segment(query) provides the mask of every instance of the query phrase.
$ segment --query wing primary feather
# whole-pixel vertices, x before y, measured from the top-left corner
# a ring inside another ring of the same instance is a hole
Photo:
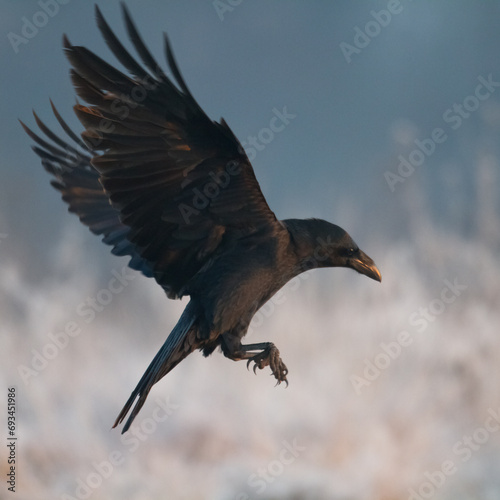
[[[168,64],[178,84],[184,93],[192,99],[193,98],[179,70],[167,35],[164,33],[165,52]]]
[[[144,63],[152,72],[154,76],[164,81],[168,81],[167,77],[149,51],[143,41],[137,30],[126,5],[122,2],[121,6],[129,36],[134,46]]]
[[[43,133],[56,144],[61,147],[67,152],[71,152],[76,156],[80,158],[88,158],[75,148],[69,144],[65,141],[59,138],[55,133],[50,130],[38,116],[34,110],[33,113],[34,117],[38,126]]]
[[[99,28],[108,46],[117,58],[129,71],[140,79],[144,79],[150,76],[136,61],[118,39],[109,26],[97,4],[95,10],[98,28]]]
[[[67,151],[62,150],[48,143],[35,133],[20,120],[19,121],[25,131],[30,137],[34,141],[45,149],[51,153],[56,156],[60,156],[64,157],[67,156]]]
[[[56,108],[52,100],[50,100],[51,107],[54,114],[57,120],[66,134],[76,143],[82,148],[87,151],[90,151],[86,144],[75,134],[63,119]]]

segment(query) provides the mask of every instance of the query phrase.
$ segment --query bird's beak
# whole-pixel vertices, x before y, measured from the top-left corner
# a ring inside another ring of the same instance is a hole
[[[353,269],[360,273],[365,275],[370,278],[380,282],[382,281],[382,277],[380,272],[376,266],[374,262],[370,257],[360,250],[359,253],[359,257],[353,258],[350,259],[350,264]]]

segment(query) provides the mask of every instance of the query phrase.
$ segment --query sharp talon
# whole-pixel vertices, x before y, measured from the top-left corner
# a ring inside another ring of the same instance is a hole
[[[253,359],[249,359],[247,362],[247,370],[249,370],[249,366],[252,360]]]
[[[286,377],[288,373],[288,369],[281,359],[279,351],[272,343],[271,346],[263,350],[259,353],[247,360],[247,369],[249,368],[250,362],[254,362],[253,370],[255,375],[257,368],[262,369],[268,365],[271,369],[271,374],[277,379],[276,385],[282,384],[280,382],[285,382],[288,388],[288,382]]]

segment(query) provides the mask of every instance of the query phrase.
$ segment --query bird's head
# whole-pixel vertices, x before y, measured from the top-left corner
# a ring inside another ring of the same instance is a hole
[[[293,219],[284,221],[287,226],[302,259],[304,268],[329,267],[344,267],[354,269],[359,273],[377,281],[381,282],[382,278],[380,272],[371,258],[362,251],[346,231],[336,225],[320,219],[311,219],[303,220]]]

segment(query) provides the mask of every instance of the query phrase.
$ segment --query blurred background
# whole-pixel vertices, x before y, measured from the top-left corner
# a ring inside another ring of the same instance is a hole
[[[168,301],[154,282],[131,272],[121,293],[109,293],[109,280],[127,265],[126,258],[117,258],[72,215],[54,191],[17,119],[35,128],[32,107],[49,126],[61,132],[50,110],[49,97],[75,131],[82,131],[71,109],[75,99],[61,45],[62,33],[115,64],[96,27],[92,2],[0,1],[3,62],[0,185],[1,386],[17,388],[18,498],[177,499],[330,499],[341,500],[498,499],[500,495],[500,294],[499,177],[500,147],[500,3],[466,1],[250,1],[126,2],[154,57],[164,62],[162,32],[168,33],[183,76],[196,99],[212,119],[224,117],[241,142],[259,141],[252,163],[266,198],[279,218],[321,217],[345,227],[382,270],[382,285],[347,270],[311,271],[288,285],[256,315],[246,339],[251,342],[275,341],[289,370],[289,388],[275,387],[267,369],[255,375],[217,353],[206,359],[195,352],[153,389],[133,431],[124,437],[110,427],[143,372],[178,319],[186,302]],[[97,2],[118,37],[127,42],[118,2]],[[276,109],[294,116],[279,133],[267,133]],[[3,479],[8,468],[3,445],[0,468]],[[7,411],[1,410],[0,426],[6,430]]]

